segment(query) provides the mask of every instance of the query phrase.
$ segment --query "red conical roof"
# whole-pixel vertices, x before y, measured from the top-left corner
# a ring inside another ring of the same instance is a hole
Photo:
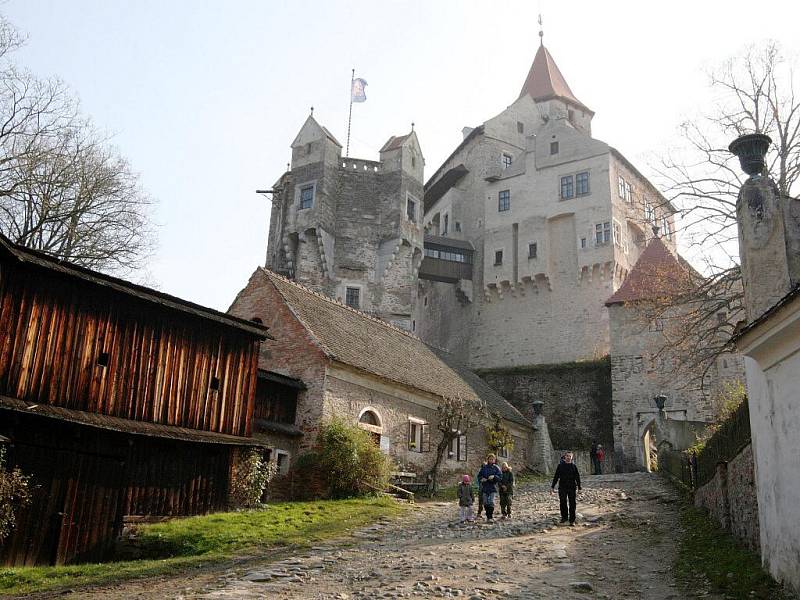
[[[529,95],[536,101],[541,101],[556,98],[567,100],[586,110],[590,110],[575,97],[564,77],[557,66],[552,56],[544,45],[540,45],[519,96]]]
[[[660,238],[654,238],[643,251],[633,268],[628,274],[621,286],[606,302],[606,306],[618,303],[632,302],[640,300],[652,300],[671,297],[687,292],[692,287],[692,273],[681,261],[664,243]]]

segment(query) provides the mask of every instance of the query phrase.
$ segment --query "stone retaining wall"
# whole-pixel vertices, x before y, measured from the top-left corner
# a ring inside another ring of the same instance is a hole
[[[757,499],[756,495],[752,447],[749,443],[735,458],[726,463],[719,463],[714,477],[707,483],[695,490],[694,506],[706,508],[714,519],[724,528],[744,543],[751,550],[760,551],[760,538]]]

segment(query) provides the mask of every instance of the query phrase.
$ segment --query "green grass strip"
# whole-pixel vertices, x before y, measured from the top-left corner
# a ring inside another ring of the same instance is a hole
[[[353,529],[364,526],[381,518],[398,514],[404,509],[395,501],[384,497],[333,501],[293,502],[269,504],[265,508],[248,511],[232,512],[177,519],[158,524],[141,526],[138,543],[145,558],[137,560],[52,567],[25,567],[0,569],[0,594],[19,594],[63,588],[104,584],[132,578],[176,574],[216,561],[221,561],[237,556],[256,556],[261,552],[287,545],[300,547],[341,536]]]
[[[754,599],[777,600],[789,597],[782,594],[781,587],[762,569],[759,556],[740,545],[734,537],[721,529],[715,521],[703,511],[691,506],[685,506],[682,511],[681,520],[685,533],[681,540],[676,566],[676,576],[692,590],[710,583],[712,591],[724,594],[726,598],[748,600]]]

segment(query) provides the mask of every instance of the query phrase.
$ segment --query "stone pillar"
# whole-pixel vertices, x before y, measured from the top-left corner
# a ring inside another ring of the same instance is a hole
[[[741,265],[748,321],[752,322],[787,294],[800,280],[800,202],[791,198],[782,198],[774,181],[764,174],[765,167],[764,158],[771,141],[769,137],[761,134],[744,135],[730,144],[729,150],[738,156],[743,170],[750,176],[740,189],[737,201],[737,216]]]

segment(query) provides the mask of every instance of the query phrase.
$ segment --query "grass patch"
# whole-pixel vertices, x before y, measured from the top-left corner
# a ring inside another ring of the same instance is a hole
[[[738,599],[751,599],[778,600],[791,597],[783,594],[781,587],[761,568],[760,557],[739,545],[735,538],[724,531],[703,511],[691,506],[684,506],[680,516],[685,533],[681,540],[676,565],[676,576],[686,584],[692,587],[709,583],[713,591],[725,594],[725,598]]]
[[[138,577],[174,574],[212,562],[242,555],[255,555],[263,551],[286,545],[303,546],[342,535],[348,531],[368,524],[382,517],[398,514],[404,508],[395,501],[384,497],[333,501],[293,502],[271,504],[262,509],[184,518],[142,527],[139,533],[139,543],[146,559],[139,560],[54,567],[28,567],[0,569],[0,594],[20,594],[66,587],[96,585]]]

